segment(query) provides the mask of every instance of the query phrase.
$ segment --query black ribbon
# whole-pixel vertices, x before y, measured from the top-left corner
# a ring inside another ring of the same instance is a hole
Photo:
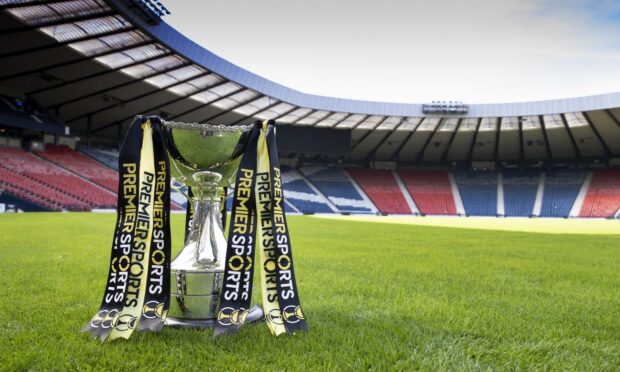
[[[248,313],[251,301],[256,233],[256,213],[254,187],[256,180],[256,149],[260,127],[257,123],[252,130],[237,173],[231,215],[222,292],[220,300],[220,305],[214,329],[215,336],[225,333],[236,333],[244,321]]]
[[[150,118],[153,131],[153,154],[156,164],[156,172],[158,179],[156,183],[156,195],[154,209],[158,215],[158,222],[153,231],[158,237],[151,242],[151,254],[148,261],[148,271],[146,292],[138,295],[144,296],[144,307],[138,324],[129,324],[119,317],[126,303],[129,286],[129,273],[134,255],[132,255],[135,240],[139,193],[139,181],[142,140],[143,136],[142,127],[149,119],[143,116],[137,116],[131,125],[124,139],[119,155],[119,183],[117,205],[117,217],[110,260],[108,276],[102,302],[99,309],[82,331],[90,332],[92,336],[105,340],[114,328],[127,327],[156,331],[161,330],[169,306],[170,280],[170,225],[169,221],[170,207],[170,183],[169,162],[163,139],[163,133],[159,119],[154,117]]]
[[[155,195],[153,213],[153,233],[151,245],[147,283],[143,310],[138,327],[138,331],[160,331],[163,327],[170,300],[170,248],[171,244],[170,227],[170,165],[161,121],[157,116],[149,117],[153,130],[153,144],[156,178]]]
[[[287,330],[287,333],[291,334],[298,330],[307,331],[308,327],[301,306],[294,271],[291,242],[285,213],[281,174],[277,148],[274,122],[270,120],[267,133],[267,143],[271,168],[271,187],[272,199],[271,214],[273,233],[275,243],[278,298],[282,319]]]
[[[262,123],[258,121],[254,126],[237,174],[230,222],[224,282],[214,333],[215,336],[227,333],[236,333],[245,320],[250,306],[254,266],[262,266],[254,264],[254,253],[257,247],[256,226],[258,218],[262,220],[265,216],[258,216],[256,207],[257,199],[255,188],[257,180],[257,157],[266,154],[257,154],[257,148],[267,148],[270,167],[270,202],[262,209],[271,224],[264,224],[272,228],[275,242],[277,300],[279,304],[279,314],[268,314],[271,318],[284,323],[287,333],[292,334],[299,330],[307,330],[308,328],[300,303],[294,272],[291,244],[284,211],[282,186],[275,135],[274,122]],[[266,140],[267,146],[258,146],[257,142],[259,137]],[[266,136],[260,137],[260,130],[267,130]]]

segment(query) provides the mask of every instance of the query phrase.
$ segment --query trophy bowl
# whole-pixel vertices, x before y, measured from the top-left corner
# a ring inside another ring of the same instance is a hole
[[[171,281],[170,306],[165,323],[170,326],[193,327],[201,328],[213,326],[219,304],[225,265],[227,243],[221,221],[221,211],[225,201],[224,188],[234,183],[236,173],[249,137],[252,125],[240,125],[228,126],[192,123],[163,122],[165,141],[170,155],[171,175],[177,181],[191,189],[192,194],[184,194],[193,207],[193,214],[186,240],[182,249],[171,262]],[[262,309],[255,307],[248,316],[248,322],[262,318]]]

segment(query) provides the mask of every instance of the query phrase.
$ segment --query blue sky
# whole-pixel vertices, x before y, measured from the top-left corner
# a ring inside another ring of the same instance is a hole
[[[317,0],[311,1],[285,0],[237,1],[165,0],[165,4],[172,13],[164,19],[181,32],[213,52],[244,68],[276,82],[307,93],[365,100],[419,103],[434,100],[457,100],[473,103],[511,102],[563,98],[620,91],[620,0],[431,0],[421,1]]]

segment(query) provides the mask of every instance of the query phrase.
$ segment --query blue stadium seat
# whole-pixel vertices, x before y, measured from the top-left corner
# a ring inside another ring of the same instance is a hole
[[[455,172],[455,178],[461,197],[466,214],[473,216],[496,216],[497,212],[497,174],[488,172],[473,172]]]
[[[585,178],[586,173],[581,171],[551,170],[547,172],[540,216],[545,217],[568,217],[574,203]]]
[[[322,196],[317,194],[308,184],[304,178],[297,171],[285,166],[281,167],[282,177],[282,184],[284,191],[285,199],[303,213],[334,213],[327,204]]]
[[[372,213],[373,209],[369,204],[360,194],[350,181],[348,177],[344,174],[344,170],[337,168],[313,167],[306,167],[299,170],[311,181],[313,185],[321,191],[341,212],[360,213]]]
[[[509,169],[503,171],[503,184],[505,216],[523,216],[528,217],[532,215],[540,178],[540,171],[536,170],[517,170]]]
[[[119,153],[113,150],[89,149],[85,147],[80,147],[79,151],[96,160],[104,164],[109,167],[118,171],[118,159]]]

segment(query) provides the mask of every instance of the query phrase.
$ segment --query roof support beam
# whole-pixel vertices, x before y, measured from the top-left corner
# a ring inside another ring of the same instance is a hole
[[[613,121],[620,127],[620,121],[614,115],[611,111],[612,110],[607,109],[605,111],[612,120]]]
[[[418,162],[423,160],[423,157],[426,150],[429,145],[430,145],[435,134],[439,129],[444,122],[445,121],[449,120],[449,118],[441,118],[439,122],[436,126],[434,130],[430,133],[424,144],[420,150],[417,154],[415,160],[414,158],[414,162]],[[473,141],[475,144],[475,138],[477,137],[474,137],[474,141]]]
[[[219,84],[200,91],[194,92],[188,94],[167,102],[154,106],[142,111],[146,113],[168,105],[173,104],[186,99],[198,93],[206,91],[222,84]],[[224,96],[218,98],[212,101],[202,105],[198,108],[202,108],[212,103],[216,102],[240,91],[245,88],[242,87]],[[116,121],[113,123],[107,124],[93,131],[93,132],[97,132],[108,128],[114,125],[120,121]],[[121,123],[134,117],[131,115],[120,119]],[[179,117],[179,114],[170,118],[171,121],[174,118]],[[199,109],[197,108],[192,110]]]
[[[455,127],[455,129],[452,134],[448,142],[445,150],[441,157],[441,162],[444,163],[448,161],[447,157],[450,150],[452,146],[454,140],[456,136],[461,124],[464,120],[463,118],[459,118]]]
[[[318,110],[311,110],[305,115],[303,115],[292,122],[289,124],[294,124],[301,120],[302,120],[306,118]]]
[[[408,141],[410,140],[414,133],[421,124],[421,120],[423,120],[424,119],[420,119],[420,121],[413,130],[409,133],[395,152],[390,160],[395,162],[399,161],[400,153],[405,146]]]
[[[365,160],[366,161],[372,161],[370,160],[376,161],[375,157],[376,153],[380,146],[384,144],[385,141],[396,129],[399,126],[404,122],[405,118],[406,117],[401,117],[399,122],[398,123],[394,128],[394,129],[386,131],[386,133],[380,141],[378,141],[378,144],[374,146]],[[378,128],[379,125],[374,129]]]
[[[206,72],[189,78],[172,83],[162,87],[155,87],[155,89],[150,91],[146,93],[143,93],[121,102],[123,105],[149,96],[155,94],[160,93],[172,87],[186,83],[190,81],[210,74],[210,72]],[[97,114],[119,106],[119,104],[114,104],[105,107],[70,119],[66,119],[65,122],[66,123],[72,122],[83,118],[88,116]],[[132,84],[136,81],[131,81]]]
[[[288,114],[293,111],[299,109],[299,107],[297,106],[291,105],[292,107],[284,112],[269,120],[273,120],[276,121],[280,118],[287,115]],[[273,106],[269,106],[257,112],[252,114],[253,116],[261,113],[270,109]],[[279,101],[279,103],[283,103],[283,101]]]
[[[478,132],[479,132],[482,120],[481,118],[477,118],[478,121],[476,127],[472,141],[470,147],[468,151],[468,157],[467,159],[470,166],[473,160],[473,154],[476,144],[476,139],[478,136]]]
[[[59,3],[71,1],[72,0],[39,0],[41,1],[31,2],[25,2],[8,4],[0,6],[0,10],[14,9],[19,8],[29,7]]]
[[[328,128],[336,128],[337,126],[338,125],[343,122],[349,118],[354,114],[350,113],[346,115],[342,118],[343,119],[338,120],[332,125]],[[322,119],[318,121],[313,125],[311,126],[316,127],[317,127],[318,124],[325,119]]]
[[[351,151],[354,151],[366,138],[367,137],[377,128],[385,121],[390,117],[388,116],[384,116],[382,120],[376,124],[374,128],[372,129],[368,129],[368,132],[362,136],[356,144],[352,147]],[[366,120],[365,118],[364,120],[359,123],[356,127],[360,125],[362,122]],[[359,130],[363,130],[365,129],[361,129]]]
[[[272,119],[270,120],[276,121],[282,117],[283,117],[300,108],[299,106],[291,105],[294,106],[285,111],[279,115]],[[265,111],[264,109],[263,111]]]
[[[607,143],[605,142],[595,126],[592,122],[592,121],[587,112],[583,112],[583,115],[586,120],[597,137],[597,138],[602,145],[605,150],[606,155],[609,159],[610,156],[611,158],[612,152]]]
[[[523,127],[523,121],[526,119],[522,116],[519,116],[518,119],[519,140],[520,145],[519,150],[519,166],[523,166],[522,165],[524,161],[524,150],[525,146],[523,140],[524,142]]]
[[[0,77],[0,81],[4,81],[32,74],[39,73],[52,69],[63,67],[74,64],[95,59],[100,57],[133,49],[148,45],[155,44],[155,41],[148,40],[114,49],[88,56],[86,56],[71,60],[42,67],[3,76]]]
[[[572,132],[568,124],[565,114],[560,114],[564,127],[568,134],[576,154],[580,159],[582,156],[581,151],[577,145],[576,141]]]
[[[40,28],[56,26],[65,24],[78,22],[111,16],[117,14],[115,11],[109,10],[100,11],[68,18],[56,19],[51,21],[43,22],[31,25],[20,26],[18,27],[8,28],[0,30],[0,36],[36,30]]]
[[[172,120],[183,116],[201,109],[209,105],[214,102],[218,101],[221,97],[220,98],[216,98],[216,100],[207,102],[208,103],[203,103],[199,104],[199,106],[192,108],[170,117],[170,120]],[[224,85],[229,83],[231,82],[227,80],[217,84],[209,87],[203,90],[191,93],[188,97],[192,95],[193,95],[213,89]],[[240,88],[242,89],[237,89],[232,92],[233,93],[237,93],[243,89],[246,89],[244,88]],[[226,97],[228,96],[227,94]]]
[[[33,53],[42,51],[50,49],[54,49],[71,44],[96,39],[103,37],[124,33],[132,31],[136,29],[135,27],[128,27],[119,29],[101,33],[94,35],[90,35],[74,39],[58,42],[54,40],[54,43],[16,51],[0,54],[0,58],[8,58],[25,54]]]
[[[539,120],[541,124],[541,128],[543,135],[544,143],[545,141],[546,151],[547,156],[546,159],[547,161],[552,160],[553,156],[549,142],[548,138],[547,129],[542,115],[539,115]]]
[[[106,88],[84,95],[65,101],[52,105],[53,108],[65,106],[72,103],[106,93],[106,92],[138,83],[150,78],[168,73],[177,69],[186,67],[192,64],[189,62],[185,62],[185,63],[160,71],[155,72],[146,76],[142,77],[123,83],[118,84],[114,86]],[[164,88],[158,88],[161,89],[166,89]]]
[[[282,103],[282,101],[276,100],[275,102],[265,107],[255,111],[250,114],[240,121],[244,121],[247,120],[264,111],[276,106],[277,105]],[[261,98],[256,98],[259,99]]]
[[[495,146],[493,156],[493,160],[494,158],[497,163],[498,155],[499,145],[502,120],[501,117],[497,117],[496,127],[496,131]]]
[[[366,115],[352,127],[350,128],[352,131],[356,129],[372,115]]]
[[[200,122],[207,122],[215,119],[225,115],[233,111],[238,108],[243,106],[248,103],[264,97],[266,96],[262,93],[261,95],[254,97],[253,97],[246,101],[237,104],[230,108],[229,108],[222,112],[204,119]]]
[[[168,52],[163,54],[142,60],[132,62],[128,64],[93,74],[88,75],[72,80],[65,81],[59,84],[31,91],[26,93],[26,95],[30,96],[34,95],[58,88],[60,88],[76,83],[99,77],[108,74],[120,71],[124,69],[147,63],[159,59],[169,57],[175,53]]]

